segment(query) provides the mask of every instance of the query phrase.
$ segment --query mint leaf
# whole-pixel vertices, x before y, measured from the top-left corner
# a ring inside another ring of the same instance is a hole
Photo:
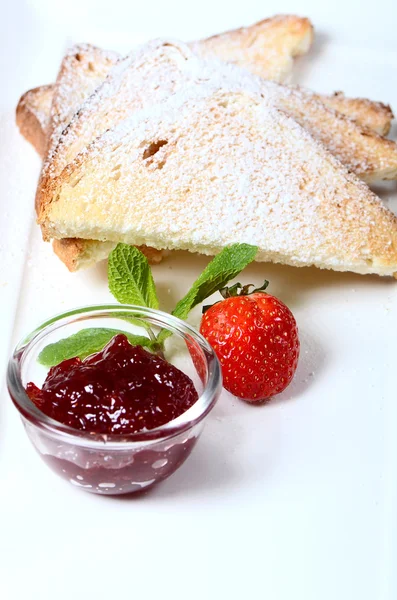
[[[198,278],[193,284],[190,290],[178,303],[172,313],[175,316],[183,320],[186,319],[192,308],[223,287],[232,279],[238,275],[244,268],[254,260],[257,253],[258,247],[246,244],[234,244],[220,252],[207,266]],[[166,330],[162,330],[157,338],[160,343],[164,341],[171,333]]]
[[[120,242],[110,254],[108,262],[108,279],[110,291],[119,303],[126,304],[132,304],[157,309],[159,304],[151,270],[146,257],[135,247]]]
[[[226,248],[213,259],[193,284],[189,292],[179,301],[172,314],[182,319],[186,319],[191,309],[212,294],[225,286],[228,282],[239,274],[247,265],[253,261],[256,255],[258,248],[247,244],[235,244]]]
[[[104,328],[91,328],[79,330],[81,331],[68,337],[60,340],[45,347],[40,353],[38,357],[38,362],[46,367],[51,367],[57,365],[64,360],[76,357],[83,359],[88,356],[103,349],[104,346],[116,335],[120,333],[126,335],[131,344],[150,347],[154,344],[149,338],[114,329]]]

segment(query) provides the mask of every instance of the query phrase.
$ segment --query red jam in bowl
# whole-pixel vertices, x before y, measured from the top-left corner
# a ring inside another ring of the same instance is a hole
[[[32,402],[43,412],[55,420],[74,428],[91,433],[106,434],[122,434],[126,435],[156,428],[178,417],[197,401],[198,395],[191,379],[184,373],[160,357],[149,352],[140,346],[132,346],[125,335],[119,334],[108,343],[103,350],[86,358],[83,362],[78,358],[68,359],[51,368],[41,389],[31,382],[27,384],[26,391]]]
[[[167,438],[160,435],[148,443],[133,442],[124,444],[124,436],[153,429],[174,419],[183,413],[198,400],[198,395],[191,379],[170,363],[138,346],[132,346],[124,335],[118,334],[101,351],[88,357],[82,361],[77,358],[67,360],[50,369],[41,389],[32,383],[27,383],[26,390],[32,402],[44,413],[62,423],[81,431],[103,435],[104,443],[94,447],[84,443],[81,438],[61,440],[27,423],[28,433],[45,462],[59,475],[86,491],[103,494],[126,494],[141,491],[166,478],[176,470],[188,457],[196,442],[202,426],[198,423]],[[107,446],[106,434],[119,435],[122,444]]]

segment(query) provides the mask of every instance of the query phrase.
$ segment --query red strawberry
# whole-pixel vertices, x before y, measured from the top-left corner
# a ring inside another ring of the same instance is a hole
[[[250,294],[248,292],[249,286],[243,287],[239,284],[221,291],[225,299],[211,306],[202,317],[200,331],[214,349],[221,363],[225,388],[236,396],[251,402],[259,402],[283,391],[291,382],[297,367],[300,346],[295,318],[287,306],[277,298],[264,292],[267,282],[264,286]]]

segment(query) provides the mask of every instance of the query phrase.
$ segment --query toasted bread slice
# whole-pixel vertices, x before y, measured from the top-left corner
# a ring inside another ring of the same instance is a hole
[[[97,247],[98,253],[98,259],[102,254],[106,254],[103,248],[100,252],[100,246],[94,242],[87,247],[87,251],[84,251],[84,243],[77,243],[73,238],[69,243],[67,240],[55,241],[54,246],[56,251],[61,257],[64,256],[64,262],[73,270],[87,264],[89,260],[94,260],[96,254],[93,249]],[[87,64],[89,65],[88,74],[88,83],[93,79],[92,75],[98,70],[95,65],[97,61],[101,64],[100,50],[85,45],[77,60],[76,57],[77,52],[71,52],[68,61],[69,65],[75,63],[74,67],[82,73],[83,77],[78,78],[80,82],[75,88],[77,103],[85,96],[79,98],[77,93],[84,83],[84,67],[87,72]],[[64,116],[64,120],[78,107],[71,103],[69,115]],[[91,48],[95,52],[87,59],[84,54],[84,51],[90,51]],[[151,257],[151,260],[157,260],[160,258],[158,254]],[[240,32],[236,32],[235,40],[241,37]],[[73,73],[73,68],[69,69],[69,78]],[[117,59],[116,55],[112,54],[112,59]],[[67,93],[64,99],[67,104]],[[109,62],[106,62],[106,69],[109,65]],[[36,91],[40,96],[40,89]],[[224,36],[218,36],[220,40]],[[226,37],[231,34],[225,34]],[[94,84],[89,91],[94,87]],[[253,29],[257,26],[253,26]],[[244,48],[242,44],[243,52]]]
[[[249,92],[225,92],[204,86],[180,90],[167,101],[141,111],[103,134],[73,160],[54,181],[53,195],[41,204],[40,219],[46,238],[61,238],[76,235],[81,238],[136,244],[148,243],[155,248],[182,249],[213,255],[232,242],[247,242],[259,246],[257,260],[346,271],[392,275],[397,271],[397,219],[366,186],[289,116]]]

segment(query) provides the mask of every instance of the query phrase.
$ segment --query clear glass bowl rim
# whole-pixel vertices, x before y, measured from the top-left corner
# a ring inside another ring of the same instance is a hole
[[[8,364],[7,375],[7,385],[13,401],[21,415],[35,425],[60,441],[103,450],[105,444],[108,449],[128,449],[135,445],[140,446],[167,440],[191,428],[205,417],[213,407],[220,393],[222,385],[222,376],[219,362],[213,349],[202,335],[186,322],[165,312],[136,305],[120,304],[85,305],[54,316],[37,327],[17,344]],[[184,338],[190,337],[198,344],[206,359],[208,371],[208,380],[197,402],[179,417],[159,427],[143,432],[121,436],[117,434],[100,435],[82,432],[54,420],[43,413],[31,402],[23,386],[21,375],[23,359],[32,347],[50,333],[72,322],[87,320],[98,316],[109,317],[120,313],[128,313],[132,316],[146,317],[155,325],[166,328]]]

